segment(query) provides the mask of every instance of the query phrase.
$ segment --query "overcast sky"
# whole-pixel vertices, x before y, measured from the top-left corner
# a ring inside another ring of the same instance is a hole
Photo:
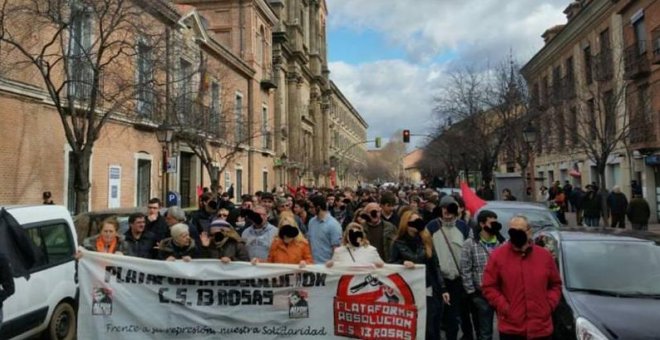
[[[510,50],[523,65],[543,46],[541,35],[548,27],[566,22],[563,11],[572,0],[327,0],[329,11],[328,39],[330,76],[369,124],[369,139],[379,136],[386,138],[399,129],[409,128],[413,134],[428,134],[435,125],[432,112],[434,94],[438,92],[448,70],[461,64],[495,64],[506,59]],[[422,142],[422,137],[413,139],[414,145]]]

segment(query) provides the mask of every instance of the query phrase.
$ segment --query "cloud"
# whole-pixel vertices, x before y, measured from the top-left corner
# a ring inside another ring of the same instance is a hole
[[[447,53],[457,53],[458,59],[480,60],[485,59],[500,60],[508,54],[510,49],[522,58],[528,58],[542,46],[541,36],[544,30],[553,25],[566,22],[562,11],[571,0],[548,0],[540,1],[518,0],[507,1],[495,0],[328,0],[330,14],[330,27],[344,27],[355,30],[372,29],[383,33],[389,41],[403,47],[410,61],[417,63],[428,63],[438,56]]]
[[[331,62],[329,66],[332,79],[365,119],[369,125],[368,134],[370,139],[379,136],[388,139],[397,129],[410,129],[413,134],[423,134],[430,133],[435,125],[432,114],[432,98],[445,71],[441,65],[423,67],[403,60],[383,60],[374,62],[353,65],[342,62]],[[413,144],[424,138],[413,138]]]
[[[369,124],[368,132],[370,140],[377,136],[388,137],[397,130],[409,128],[414,133],[424,134],[432,132],[437,125],[432,114],[434,98],[447,80],[446,74],[463,65],[482,67],[494,66],[506,59],[512,50],[517,61],[524,63],[543,46],[541,35],[548,27],[566,22],[563,10],[572,0],[383,0],[327,0],[329,9],[329,30],[348,30],[358,33],[368,31],[380,34],[388,46],[382,48],[400,48],[406,53],[402,59],[380,60],[351,64],[341,60],[330,62],[331,77]],[[423,138],[414,138],[413,145],[423,144]]]

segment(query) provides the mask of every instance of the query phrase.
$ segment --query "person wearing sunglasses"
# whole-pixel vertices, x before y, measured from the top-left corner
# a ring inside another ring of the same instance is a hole
[[[344,265],[348,266],[355,265],[371,265],[377,268],[382,268],[384,263],[376,248],[370,245],[362,225],[352,222],[347,225],[343,236],[342,245],[334,249],[333,255],[331,260],[325,263],[328,268],[336,265]]]
[[[403,264],[407,268],[414,269],[416,264],[425,264],[426,272],[427,320],[426,339],[440,339],[440,325],[442,318],[443,303],[450,304],[450,297],[446,289],[443,278],[440,273],[440,267],[436,253],[434,249],[432,237],[428,230],[426,230],[423,218],[417,213],[411,210],[403,213],[401,217],[397,235],[392,247],[391,256],[391,263]]]
[[[392,224],[386,221],[381,218],[381,208],[379,204],[373,202],[366,205],[359,217],[366,221],[363,225],[365,233],[373,246],[377,249],[380,256],[384,259],[386,263],[389,263],[390,252],[392,243],[396,235],[396,227]]]

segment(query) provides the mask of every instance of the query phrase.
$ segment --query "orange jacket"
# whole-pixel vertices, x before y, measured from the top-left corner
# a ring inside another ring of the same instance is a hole
[[[298,264],[303,260],[308,264],[312,264],[313,261],[309,244],[306,240],[293,239],[288,245],[279,237],[275,237],[272,242],[268,258],[268,262],[272,263],[291,264]]]

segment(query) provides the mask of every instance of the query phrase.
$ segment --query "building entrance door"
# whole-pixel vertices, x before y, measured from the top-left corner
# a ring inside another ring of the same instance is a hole
[[[193,167],[193,154],[189,153],[180,153],[180,185],[179,190],[181,197],[181,207],[185,208],[190,206],[192,201],[193,201],[191,196],[192,192],[192,188],[191,187],[192,183]]]

